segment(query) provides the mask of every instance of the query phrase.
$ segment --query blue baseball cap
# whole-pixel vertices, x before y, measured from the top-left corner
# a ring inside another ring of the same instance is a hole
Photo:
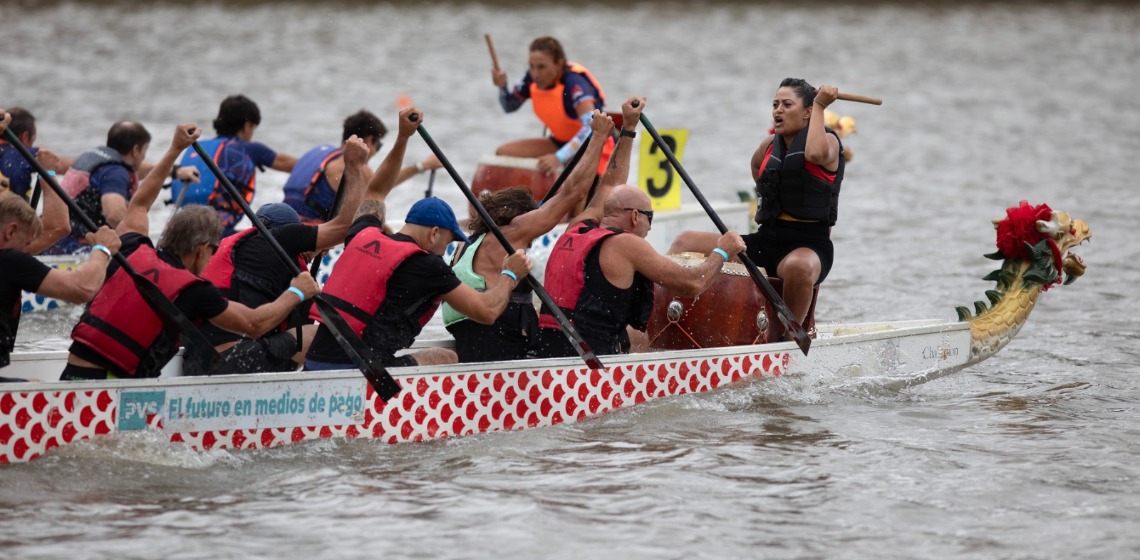
[[[301,219],[295,210],[290,206],[284,203],[268,203],[261,206],[256,212],[256,217],[271,228],[279,227],[290,224],[301,223]]]
[[[434,197],[420,199],[414,204],[408,212],[405,219],[405,223],[431,227],[439,227],[451,231],[454,235],[456,240],[466,243],[471,243],[461,229],[451,208],[443,201]]]

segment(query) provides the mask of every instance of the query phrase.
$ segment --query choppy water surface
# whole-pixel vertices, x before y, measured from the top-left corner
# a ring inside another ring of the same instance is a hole
[[[747,161],[769,123],[769,99],[781,77],[797,76],[886,99],[884,106],[836,105],[858,122],[836,235],[837,263],[820,297],[818,317],[826,322],[953,316],[952,307],[983,299],[994,236],[988,220],[1023,198],[1087,219],[1095,241],[1080,250],[1090,268],[1082,280],[1046,293],[1019,338],[996,357],[964,373],[901,392],[780,380],[652,403],[577,425],[395,447],[366,441],[318,443],[260,452],[192,452],[138,436],[76,445],[31,464],[0,468],[0,557],[398,557],[1132,558],[1140,555],[1140,452],[1136,246],[1130,242],[1140,200],[1134,193],[1140,117],[1133,99],[1140,80],[1131,63],[1140,55],[1140,9],[1130,4],[1072,3],[852,4],[839,7],[666,2],[611,5],[419,3],[146,4],[72,3],[4,6],[0,14],[0,105],[25,105],[39,117],[40,143],[68,155],[99,143],[115,118],[141,119],[153,132],[152,160],[166,147],[173,124],[191,119],[206,126],[223,96],[242,91],[260,104],[264,120],[256,138],[293,155],[338,137],[343,116],[365,106],[393,125],[396,99],[405,94],[427,111],[426,127],[468,178],[478,157],[506,139],[539,133],[533,115],[499,113],[481,34],[491,32],[511,80],[524,68],[526,42],[544,32],[562,38],[571,58],[590,66],[614,102],[634,93],[649,96],[647,114],[658,128],[689,128],[686,167],[712,200],[749,188]],[[62,348],[72,319],[38,318],[22,326],[21,348]],[[421,194],[426,182],[416,179],[389,199],[397,216]],[[283,175],[265,174],[258,202],[279,199]],[[463,198],[447,181],[436,181],[436,192],[459,208]],[[413,138],[408,158],[424,157],[427,147]]]

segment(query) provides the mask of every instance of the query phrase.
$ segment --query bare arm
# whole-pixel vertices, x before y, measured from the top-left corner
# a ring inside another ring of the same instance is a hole
[[[752,176],[754,180],[758,179],[761,170],[760,168],[768,148],[771,144],[775,136],[769,136],[761,142],[751,159],[751,166]]]
[[[40,285],[36,293],[77,304],[89,302],[98,292],[102,286],[106,275],[106,269],[111,257],[101,250],[92,250],[86,263],[75,269],[65,271],[56,269],[51,270]],[[104,225],[93,233],[87,233],[86,240],[91,246],[102,245],[112,254],[117,253],[121,245],[121,241],[117,233]]]
[[[118,194],[104,194],[101,198],[101,203],[104,219],[108,226],[115,228],[122,220],[125,217],[127,209],[127,202],[124,197]]]
[[[591,125],[592,135],[587,146],[587,150],[568,178],[564,188],[539,208],[519,216],[501,229],[514,246],[524,246],[552,229],[565,216],[584,200],[597,174],[597,169],[603,148],[614,126],[612,119],[602,111],[595,111]]]
[[[89,302],[98,292],[102,285],[105,277],[106,268],[110,258],[100,251],[92,251],[87,261],[79,267],[70,271],[52,269],[44,279],[36,293],[46,296],[77,304]]]
[[[696,297],[711,286],[725,261],[722,255],[712,251],[699,266],[690,268],[684,267],[657,253],[646,240],[635,235],[619,235],[608,241],[602,248],[601,263],[607,278],[617,285],[631,285],[633,272],[639,272],[650,280],[686,297]],[[745,244],[738,234],[730,231],[718,240],[717,247],[731,256],[744,250]],[[630,270],[625,276],[621,260],[627,261]]]
[[[340,188],[347,189],[344,193],[341,207],[336,216],[330,221],[320,225],[317,229],[317,250],[327,249],[343,242],[353,220],[355,214],[362,200],[365,181],[365,170],[368,154],[368,146],[360,139],[354,135],[346,141],[342,160],[343,170]]]
[[[302,300],[292,291],[286,290],[274,301],[252,308],[231,300],[225,311],[210,319],[211,323],[220,328],[254,338],[260,337],[285,320],[292,311]],[[291,287],[299,288],[308,300],[321,291],[315,281],[305,270],[291,281]]]
[[[399,128],[395,142],[391,149],[369,181],[367,191],[363,197],[368,200],[384,201],[393,188],[399,183],[402,164],[405,154],[408,138],[415,133],[419,125],[423,123],[424,115],[413,107],[401,111],[399,115]],[[415,114],[417,120],[413,121],[409,118]]]
[[[809,119],[807,136],[804,153],[805,159],[827,170],[835,171],[838,167],[839,147],[837,138],[833,135],[826,132],[824,113],[826,107],[835,100],[839,90],[833,86],[822,85],[818,88],[812,111],[814,118]]]
[[[601,185],[608,187],[628,183],[630,160],[634,139],[623,135],[618,138],[616,146],[601,182]],[[622,104],[623,122],[622,130],[636,133],[641,113],[645,109],[646,98],[632,97]],[[633,106],[634,101],[638,101],[638,107]]]
[[[277,153],[275,158],[270,167],[276,171],[291,172],[297,163],[297,157],[282,153]]]
[[[504,274],[500,274],[494,286],[488,279],[488,288],[482,293],[464,284],[443,295],[442,299],[465,316],[481,324],[493,324],[505,309],[510,297],[511,292],[518,283]],[[520,282],[530,272],[531,264],[525,253],[520,249],[503,260],[503,269],[512,271]]]
[[[195,124],[182,124],[177,126],[171,146],[143,181],[127,206],[123,217],[116,227],[116,232],[120,235],[131,232],[149,236],[149,210],[158,197],[165,178],[170,175],[175,159],[201,135],[201,129]],[[109,197],[103,197],[104,202]]]

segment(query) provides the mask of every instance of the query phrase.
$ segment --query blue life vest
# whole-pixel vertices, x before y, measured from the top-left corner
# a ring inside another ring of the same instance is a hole
[[[249,156],[235,144],[238,140],[233,137],[219,137],[198,142],[205,151],[210,154],[217,165],[239,189],[247,189],[252,193],[256,168]],[[184,152],[180,162],[181,167],[192,166],[198,170],[201,181],[186,185],[187,190],[182,205],[209,205],[211,194],[216,191],[225,196],[217,178],[213,173],[207,163],[203,161],[195,150],[189,149]],[[175,180],[171,186],[173,200],[178,200],[183,186],[183,182]]]
[[[329,185],[324,173],[328,164],[342,155],[344,150],[340,147],[331,145],[323,145],[310,150],[298,160],[284,186],[284,202],[290,206],[304,219],[324,221],[328,219],[328,214],[335,199],[335,192]]]

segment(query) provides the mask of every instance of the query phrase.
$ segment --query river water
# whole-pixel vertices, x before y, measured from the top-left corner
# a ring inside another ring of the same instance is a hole
[[[528,40],[543,33],[562,38],[570,57],[591,67],[614,103],[632,94],[648,96],[647,114],[658,128],[688,128],[685,166],[710,199],[729,199],[748,187],[747,160],[770,123],[769,104],[780,78],[794,76],[885,99],[883,107],[841,103],[834,108],[858,122],[837,228],[835,268],[821,292],[817,316],[822,323],[953,316],[953,307],[984,299],[994,235],[989,220],[1024,198],[1088,220],[1095,240],[1080,250],[1090,268],[1083,279],[1045,294],[1018,339],[994,358],[957,375],[899,392],[774,380],[642,405],[581,424],[393,447],[369,441],[323,442],[258,452],[193,452],[155,441],[124,439],[73,446],[32,463],[0,468],[0,556],[7,558],[429,557],[452,558],[1134,558],[1140,556],[1140,393],[1136,283],[1140,278],[1135,233],[1140,117],[1133,98],[1140,85],[1140,7],[1127,3],[906,3],[784,4],[655,2],[611,4],[410,2],[247,3],[7,2],[0,9],[0,105],[23,105],[38,115],[40,143],[69,156],[101,142],[111,121],[127,117],[145,122],[155,137],[150,158],[157,158],[179,120],[209,124],[222,97],[242,91],[260,104],[263,120],[255,138],[296,156],[316,143],[337,141],[342,117],[365,106],[393,125],[397,100],[404,94],[427,112],[425,125],[465,177],[499,142],[540,132],[530,113],[500,114],[482,34],[492,32],[501,62],[513,81],[523,71]],[[72,318],[26,318],[21,345],[61,347]],[[427,186],[421,176],[392,194],[392,214],[400,216]],[[283,175],[265,173],[258,202],[279,199]],[[435,183],[437,194],[460,208],[462,196],[447,180]],[[428,148],[413,138],[408,158],[423,158]]]

